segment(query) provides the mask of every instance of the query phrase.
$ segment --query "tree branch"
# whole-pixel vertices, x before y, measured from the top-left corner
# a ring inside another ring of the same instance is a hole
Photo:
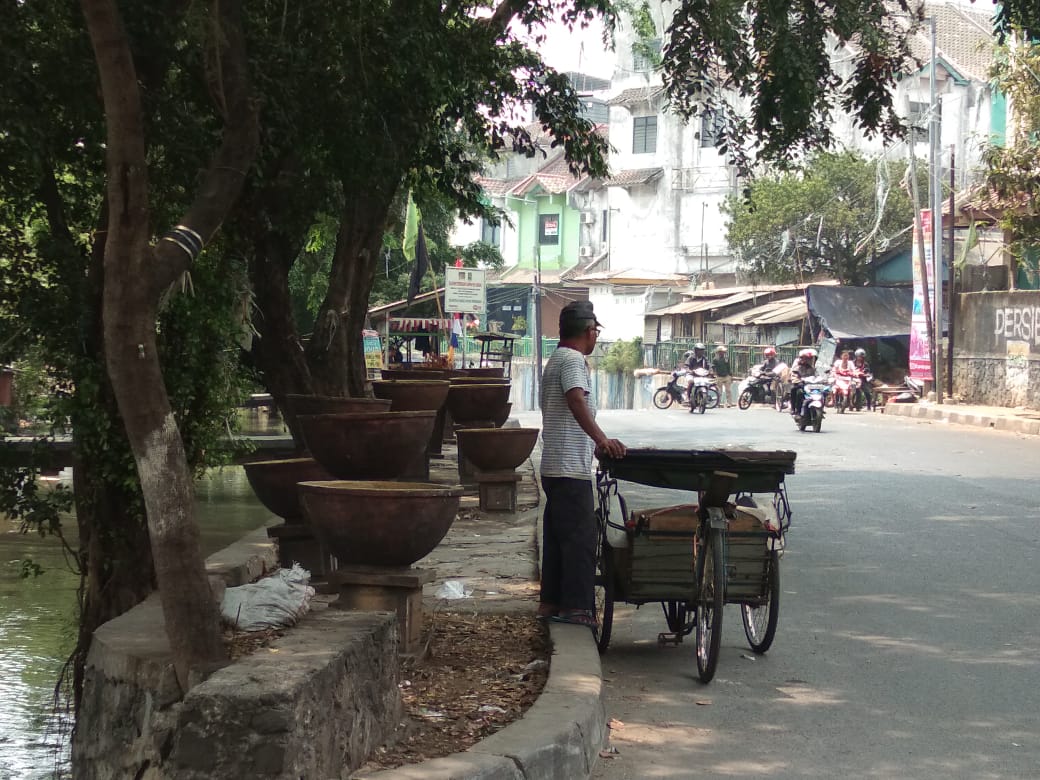
[[[248,171],[255,158],[259,142],[258,115],[256,102],[251,95],[240,0],[219,0],[212,4],[214,16],[214,48],[212,82],[215,103],[225,122],[221,146],[215,153],[199,187],[195,200],[182,217],[177,227],[159,242],[156,248],[158,262],[152,276],[152,291],[156,298],[188,268],[219,228],[239,196]]]

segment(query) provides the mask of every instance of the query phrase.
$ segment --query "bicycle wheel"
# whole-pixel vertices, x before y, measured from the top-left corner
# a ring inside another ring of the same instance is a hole
[[[721,532],[710,529],[705,539],[702,549],[699,570],[699,596],[697,608],[696,641],[696,656],[700,682],[707,683],[713,679],[718,661],[721,639],[721,632],[725,590],[725,578],[723,544]]]
[[[598,650],[601,654],[607,651],[611,636],[614,605],[615,583],[615,570],[613,554],[613,549],[607,542],[604,535],[600,542],[597,558],[595,581],[595,615],[598,627],[595,633],[595,637]]]
[[[775,550],[770,550],[768,559],[766,577],[766,602],[755,608],[748,604],[741,604],[741,612],[745,633],[751,650],[758,654],[766,653],[773,642],[778,622],[780,593],[779,582],[779,556]]]
[[[667,601],[661,603],[662,609],[664,613],[667,625],[670,631],[679,635],[685,635],[689,634],[693,627],[690,611],[686,602],[680,601]]]
[[[671,395],[667,388],[661,387],[663,388],[658,389],[653,396],[653,405],[659,409],[668,409],[672,404],[673,400]]]
[[[720,401],[720,394],[717,388],[709,387],[707,391],[707,408],[711,409],[718,408]]]
[[[749,387],[742,392],[738,399],[738,407],[742,410],[747,410],[751,405],[753,401],[753,395],[752,391]]]

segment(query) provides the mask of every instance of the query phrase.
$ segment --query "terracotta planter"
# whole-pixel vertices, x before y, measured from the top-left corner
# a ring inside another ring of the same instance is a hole
[[[340,565],[362,565],[407,567],[429,554],[441,541],[454,521],[463,489],[459,486],[449,487],[432,483],[369,481],[333,481],[329,482],[307,482],[300,485],[301,502],[318,538],[328,547]]]
[[[393,479],[401,476],[425,451],[432,433],[436,415],[435,411],[399,412],[385,412],[307,415],[298,417],[298,423],[307,448],[316,460],[338,479]]]
[[[448,379],[451,373],[451,369],[417,368],[385,368],[380,371],[383,380],[444,380]]]
[[[511,379],[461,376],[460,377],[452,376],[449,381],[453,385],[488,384],[500,384],[511,385]]]
[[[502,378],[504,375],[504,367],[479,367],[455,369],[452,374],[455,376],[490,378]]]
[[[377,398],[389,399],[392,403],[391,411],[422,411],[435,410],[437,414],[427,450],[433,454],[441,454],[446,416],[446,402],[449,385],[448,380],[394,380],[378,380],[372,382],[373,391]]]
[[[499,417],[494,420],[496,427],[501,428],[507,421],[512,407],[512,403],[507,403]]]
[[[380,411],[390,411],[391,403],[386,399],[355,398],[328,396],[288,394],[286,398],[289,413],[295,417],[306,415],[349,413]]]
[[[540,428],[461,428],[456,430],[460,451],[464,451],[466,459],[480,471],[508,471],[516,469],[529,457],[537,441]]]
[[[462,425],[475,421],[496,420],[501,417],[505,405],[509,402],[510,386],[506,384],[460,384],[450,386],[447,403],[447,407],[454,422]]]
[[[333,478],[314,458],[292,458],[249,462],[243,465],[249,483],[260,502],[272,513],[283,518],[289,523],[300,523],[303,519],[303,513],[299,501],[297,483],[305,481],[327,480]]]

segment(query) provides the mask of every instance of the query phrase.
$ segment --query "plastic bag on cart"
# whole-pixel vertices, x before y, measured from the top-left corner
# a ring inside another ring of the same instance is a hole
[[[295,563],[292,568],[279,570],[272,575],[256,582],[226,589],[221,605],[222,619],[239,630],[248,632],[292,626],[309,610],[309,603],[315,592],[309,585],[310,572]]]

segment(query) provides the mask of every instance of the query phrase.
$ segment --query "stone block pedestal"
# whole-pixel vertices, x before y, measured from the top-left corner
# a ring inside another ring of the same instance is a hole
[[[330,605],[338,609],[394,612],[397,616],[401,654],[413,654],[419,651],[421,643],[422,619],[422,591],[423,585],[434,580],[436,570],[407,567],[348,566],[337,569],[328,575],[328,581],[339,588],[339,598]]]
[[[302,523],[284,523],[280,525],[269,527],[266,532],[269,538],[276,540],[278,552],[278,565],[282,568],[291,568],[294,563],[298,563],[310,572],[312,581],[319,581],[325,579],[326,575],[336,569],[336,560],[317,537],[309,525]]]
[[[479,506],[481,510],[515,512],[517,503],[517,486],[522,476],[514,471],[477,471],[475,477],[479,492]]]

